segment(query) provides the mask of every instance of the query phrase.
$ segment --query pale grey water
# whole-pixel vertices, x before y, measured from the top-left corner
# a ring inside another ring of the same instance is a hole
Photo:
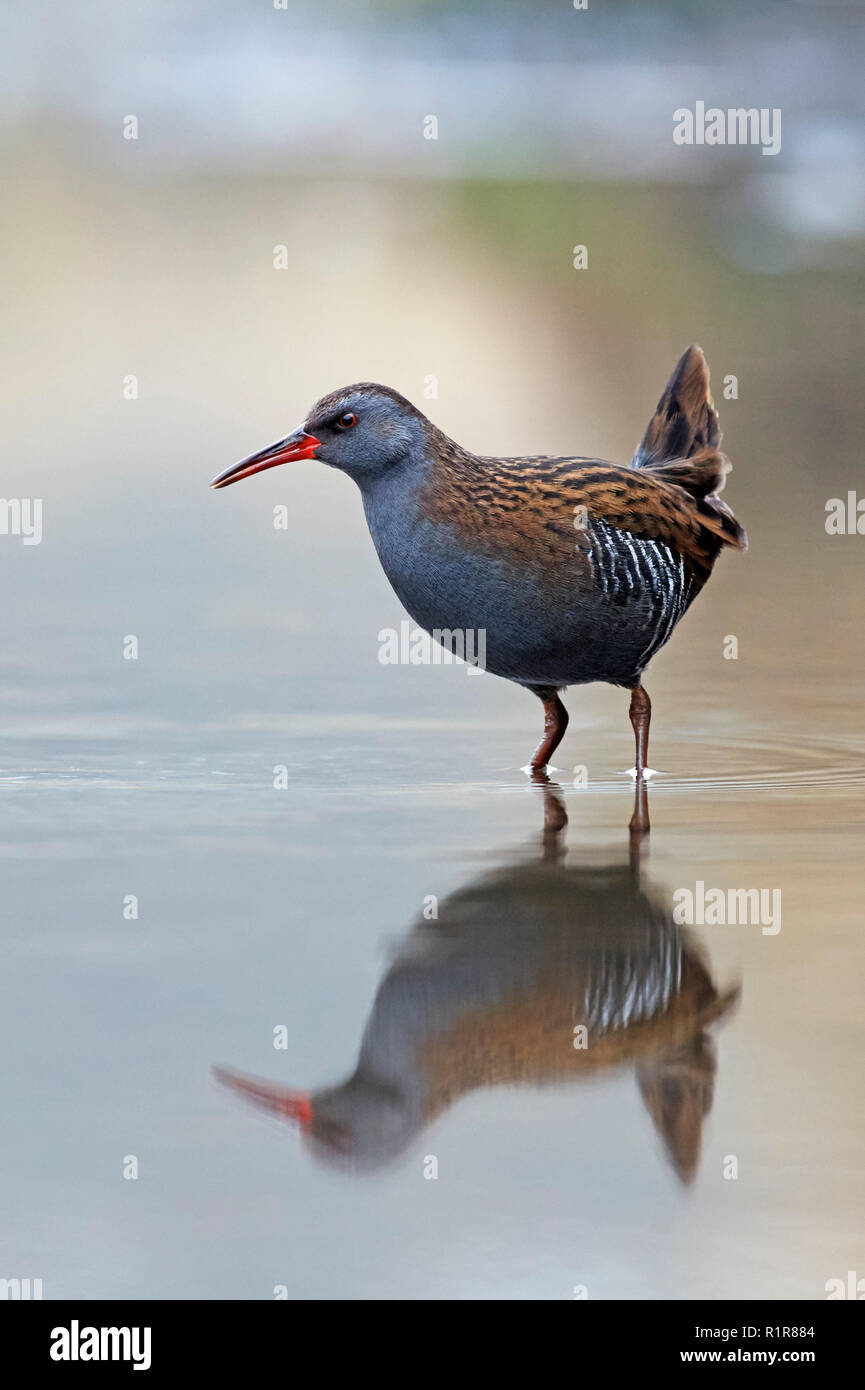
[[[862,1211],[858,982],[863,958],[858,911],[839,889],[858,857],[858,837],[841,826],[861,792],[863,751],[833,740],[793,758],[756,740],[720,754],[697,739],[679,746],[677,767],[651,787],[654,830],[641,878],[664,894],[693,883],[782,885],[783,929],[773,937],[752,926],[704,928],[713,977],[722,987],[742,976],[741,1007],[717,1028],[718,1076],[695,1188],[679,1185],[639,1099],[631,1066],[550,1088],[495,1087],[464,1095],[394,1162],[364,1176],[318,1164],[293,1131],[213,1085],[208,1069],[219,1062],[289,1085],[318,1086],[348,1074],[380,977],[428,894],[446,895],[497,867],[540,858],[541,792],[503,765],[463,781],[459,761],[479,760],[477,737],[433,727],[407,731],[370,723],[347,738],[337,719],[315,741],[267,731],[222,742],[148,737],[134,747],[85,742],[73,761],[51,744],[32,770],[19,758],[2,784],[5,899],[4,1267],[44,1281],[45,1297],[269,1298],[278,1284],[296,1298],[570,1297],[580,1283],[595,1297],[821,1297],[826,1280],[855,1266]],[[570,863],[624,862],[632,784],[614,771],[622,740],[591,726],[586,732],[605,779],[580,790],[562,781],[571,822],[565,833]],[[291,771],[291,791],[274,790],[269,767],[275,745]],[[688,779],[685,763],[714,765],[709,786]],[[120,906],[127,892],[139,895],[140,919],[124,922]],[[138,1181],[122,1178],[126,1154],[139,1157]],[[721,1176],[728,1154],[739,1157],[738,1181]],[[288,1048],[274,1051],[272,1028],[285,1024]],[[439,1179],[423,1178],[425,1156],[438,1157]],[[466,677],[448,671],[455,707]],[[506,749],[521,745],[507,724],[499,737]]]

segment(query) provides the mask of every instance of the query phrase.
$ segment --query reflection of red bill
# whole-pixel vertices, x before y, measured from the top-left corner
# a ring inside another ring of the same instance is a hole
[[[292,1091],[268,1082],[220,1068],[213,1068],[213,1074],[216,1080],[228,1086],[239,1094],[277,1115],[297,1122],[304,1128],[312,1124],[313,1108],[310,1093]]]

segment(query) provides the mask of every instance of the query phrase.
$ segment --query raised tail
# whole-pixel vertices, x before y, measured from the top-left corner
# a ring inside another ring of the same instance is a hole
[[[718,447],[721,439],[718,417],[711,399],[709,387],[709,371],[702,349],[693,344],[682,355],[671,376],[633,458],[632,468],[646,468],[670,460],[683,460],[708,447]]]
[[[682,489],[696,499],[702,526],[724,543],[739,549],[747,549],[747,536],[730,509],[719,497],[731,464],[720,450],[721,434],[709,387],[709,370],[701,347],[692,344],[684,353],[677,364],[660,399],[632,461],[632,468],[649,471],[654,477]]]

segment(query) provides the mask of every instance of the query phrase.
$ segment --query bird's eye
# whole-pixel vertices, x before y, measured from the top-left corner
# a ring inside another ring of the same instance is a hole
[[[337,422],[339,430],[348,430],[354,427],[356,423],[356,415],[350,412],[342,415]]]

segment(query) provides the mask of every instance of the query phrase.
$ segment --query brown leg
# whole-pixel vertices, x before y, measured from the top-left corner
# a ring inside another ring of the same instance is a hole
[[[544,802],[543,858],[553,860],[558,859],[562,853],[564,848],[561,842],[561,833],[568,824],[568,818],[564,800],[560,787],[551,781],[545,771],[536,769],[532,773],[532,783],[541,788]]]
[[[650,830],[650,824],[648,812],[648,781],[642,777],[637,777],[635,784],[635,797],[633,814],[629,826],[631,837],[631,847],[632,851],[639,849],[639,843]]]
[[[645,834],[650,829],[644,773],[647,765],[648,749],[648,738],[651,715],[651,703],[648,695],[641,685],[632,690],[629,711],[629,717],[634,731],[636,744],[636,794],[634,811],[630,824],[631,833]]]
[[[539,688],[535,688],[534,692],[541,699],[544,709],[544,737],[532,757],[530,764],[533,771],[539,771],[547,766],[552,755],[560,743],[568,726],[569,718],[567,711],[555,690]]]
[[[639,685],[632,690],[629,711],[629,717],[635,734],[636,744],[636,769],[638,776],[642,776],[647,764],[648,748],[648,738],[651,715],[651,704],[648,694],[642,686]]]

